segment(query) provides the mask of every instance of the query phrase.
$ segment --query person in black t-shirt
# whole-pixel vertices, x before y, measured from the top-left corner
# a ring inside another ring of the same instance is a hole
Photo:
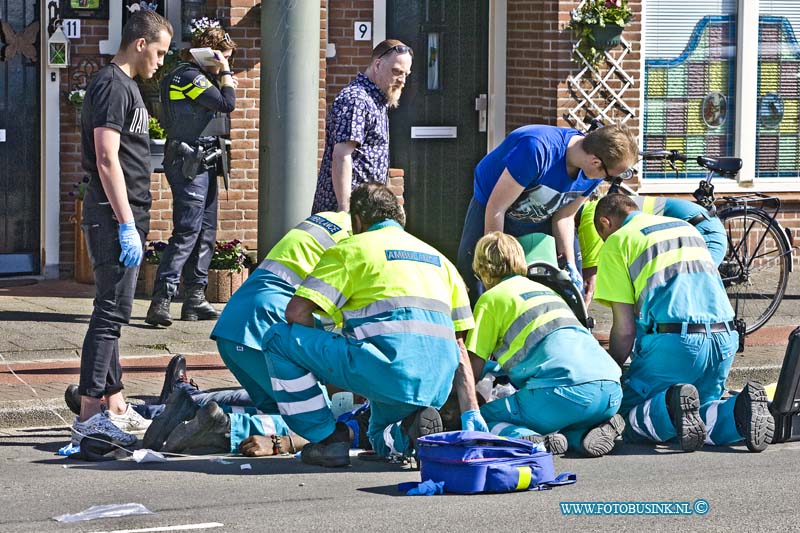
[[[154,285],[152,299],[145,321],[153,325],[170,326],[172,322],[169,307],[182,277],[184,302],[181,311],[181,320],[204,320],[217,319],[220,313],[205,299],[205,290],[208,283],[208,271],[216,244],[218,194],[217,177],[227,155],[223,137],[229,134],[227,114],[235,109],[235,89],[238,84],[229,67],[236,45],[221,27],[210,27],[192,37],[192,48],[211,48],[215,53],[212,66],[201,66],[194,62],[187,50],[182,51],[183,61],[161,81],[161,90],[163,110],[161,121],[168,134],[163,167],[173,195],[173,233],[161,257]]]
[[[93,268],[96,291],[93,311],[82,349],[79,389],[82,408],[72,427],[72,441],[75,446],[88,434],[103,434],[123,445],[132,445],[137,438],[127,432],[146,429],[148,423],[124,401],[118,342],[122,325],[129,322],[138,271],[143,253],[143,243],[149,229],[150,185],[148,114],[133,77],[150,78],[162,64],[173,34],[170,23],[152,10],[142,10],[132,15],[123,29],[119,50],[109,63],[100,70],[87,86],[81,119],[82,164],[90,179],[84,201],[82,226]],[[104,412],[100,411],[103,398],[108,409]]]

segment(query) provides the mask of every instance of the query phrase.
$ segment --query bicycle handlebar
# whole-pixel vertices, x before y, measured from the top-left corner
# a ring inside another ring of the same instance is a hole
[[[640,155],[643,160],[665,160],[673,163],[677,161],[684,162],[684,163],[688,161],[688,157],[677,150],[654,150],[650,151],[640,152]]]

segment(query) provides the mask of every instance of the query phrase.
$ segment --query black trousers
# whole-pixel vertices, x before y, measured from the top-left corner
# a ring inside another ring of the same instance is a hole
[[[122,370],[119,358],[119,339],[122,325],[129,323],[139,267],[127,268],[119,261],[121,250],[118,233],[118,224],[109,205],[84,205],[82,228],[93,268],[96,291],[93,311],[82,348],[79,389],[80,394],[97,398],[118,392],[124,388],[122,381]],[[137,228],[143,244],[146,235]]]

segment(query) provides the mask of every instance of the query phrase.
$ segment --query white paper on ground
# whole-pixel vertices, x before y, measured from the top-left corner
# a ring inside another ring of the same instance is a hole
[[[132,457],[137,463],[156,462],[166,462],[167,460],[165,456],[158,452],[148,449],[140,449],[133,452]]]
[[[103,518],[110,518],[136,515],[155,514],[141,504],[135,503],[129,503],[125,504],[117,504],[97,505],[75,514],[66,514],[53,517],[53,519],[59,522],[68,523],[98,519]]]

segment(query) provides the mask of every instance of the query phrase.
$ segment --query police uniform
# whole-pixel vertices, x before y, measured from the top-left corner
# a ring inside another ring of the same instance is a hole
[[[513,395],[487,403],[480,408],[491,432],[501,436],[520,437],[535,434],[543,435],[559,431],[566,435],[570,449],[580,449],[581,440],[589,429],[613,417],[619,408],[622,394],[619,382],[620,369],[586,328],[581,325],[567,305],[554,291],[523,276],[516,275],[508,277],[481,295],[474,310],[475,327],[467,336],[466,346],[470,352],[487,361],[492,355],[503,368],[518,391]]]
[[[330,383],[370,399],[371,413],[368,436],[377,454],[404,453],[410,447],[399,421],[423,407],[440,407],[446,401],[460,357],[455,331],[472,329],[473,322],[465,287],[454,266],[435,249],[407,233],[395,221],[387,220],[341,242],[326,251],[314,270],[298,288],[295,295],[311,300],[343,328],[341,335],[296,324],[277,324],[270,329],[264,343],[272,384],[280,412],[291,429],[314,443],[334,433],[335,421],[317,381]]]
[[[638,206],[643,213],[658,215],[685,220],[697,228],[706,244],[714,262],[718,267],[724,258],[727,248],[727,236],[723,224],[717,217],[710,215],[706,209],[699,205],[685,200],[650,196],[636,196],[631,198]],[[577,228],[584,269],[597,266],[598,257],[603,242],[596,230],[593,221],[597,200],[584,203],[579,214],[579,220]]]
[[[226,365],[250,395],[255,406],[264,413],[278,413],[263,351],[264,336],[275,323],[286,323],[285,309],[297,287],[313,269],[326,249],[348,236],[351,228],[350,215],[345,212],[324,212],[310,216],[287,233],[271,250],[259,266],[230,298],[211,333],[211,338],[216,340],[219,352]],[[260,435],[259,427],[247,414],[234,412],[231,416],[231,439],[237,434],[239,442],[251,434]],[[282,429],[282,423],[273,422],[268,428],[276,426]]]
[[[738,335],[733,326],[734,314],[710,254],[698,231],[685,221],[635,211],[626,217],[622,227],[608,238],[600,251],[595,299],[606,306],[614,302],[634,305],[636,320],[636,342],[629,369],[622,377],[623,400],[620,412],[626,419],[626,439],[664,442],[676,436],[676,431],[670,419],[665,399],[667,389],[674,384],[693,384],[698,390],[701,405],[700,413],[707,430],[706,444],[726,445],[741,441],[733,416],[735,397],[720,401],[738,343]]]
[[[165,314],[168,319],[169,302],[176,293],[181,277],[186,288],[182,318],[190,320],[216,318],[218,314],[205,300],[204,291],[208,281],[208,269],[215,249],[218,196],[217,177],[219,164],[227,165],[226,154],[219,137],[230,134],[226,115],[235,108],[234,87],[226,85],[219,88],[215,77],[192,63],[182,63],[162,81],[163,125],[167,133],[164,163],[164,170],[173,194],[173,232],[168,245],[162,254],[153,290],[153,303],[148,313],[147,323],[170,325],[167,321],[160,320]]]

